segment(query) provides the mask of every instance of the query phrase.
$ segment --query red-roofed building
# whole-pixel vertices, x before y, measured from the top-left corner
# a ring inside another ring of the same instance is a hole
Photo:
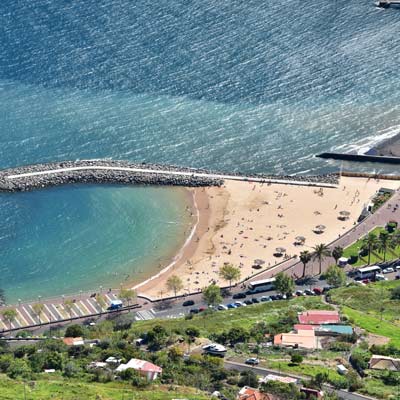
[[[300,324],[310,325],[331,324],[336,324],[340,322],[340,317],[338,311],[315,310],[310,310],[299,314],[298,317]]]
[[[65,337],[64,339],[63,337],[63,342],[68,346],[77,346],[84,345],[84,341],[82,337]]]
[[[146,377],[150,381],[155,380],[158,375],[162,373],[162,368],[158,366],[147,361],[136,359],[132,359],[126,364],[120,364],[116,370],[117,372],[121,372],[129,369],[133,369],[139,372],[141,375]]]
[[[259,390],[244,386],[239,392],[237,398],[237,400],[277,400],[277,398],[276,397],[265,393],[261,393]]]

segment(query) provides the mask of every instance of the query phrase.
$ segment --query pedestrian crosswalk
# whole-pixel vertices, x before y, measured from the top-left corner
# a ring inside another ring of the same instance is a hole
[[[155,314],[154,314],[153,310],[141,310],[136,313],[135,319],[138,320],[150,320],[155,318]]]
[[[35,310],[35,303],[27,303],[16,306],[10,306],[0,307],[0,332],[11,329],[21,328],[38,324],[39,322],[44,323],[54,322],[76,317],[81,317],[106,311],[111,301],[117,299],[117,292],[110,291],[102,295],[103,301],[98,301],[95,297],[79,295],[79,298],[65,297],[56,301],[45,301],[40,303],[44,306],[40,310],[40,307],[36,307],[37,312],[39,308],[39,315]],[[9,309],[15,310],[15,314],[11,313],[11,317],[3,312]],[[146,313],[146,319],[149,319]]]

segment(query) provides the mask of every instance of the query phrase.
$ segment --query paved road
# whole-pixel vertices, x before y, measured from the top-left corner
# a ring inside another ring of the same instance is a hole
[[[257,374],[263,376],[270,374],[281,376],[291,377],[297,379],[301,379],[306,380],[310,378],[300,377],[302,376],[292,374],[282,373],[278,371],[260,367],[258,366],[251,366],[241,363],[230,361],[224,360],[224,367],[227,369],[234,369],[240,371],[244,371],[251,370]],[[340,399],[351,400],[377,400],[374,398],[355,393],[351,393],[345,390],[337,390],[327,385],[322,388],[326,391],[332,392],[332,391],[336,393]]]
[[[279,179],[270,179],[253,177],[219,174],[192,172],[168,170],[161,170],[145,168],[136,168],[115,166],[117,167],[109,166],[77,166],[75,167],[69,167],[33,172],[9,175],[6,178],[11,180],[20,178],[44,175],[58,174],[69,171],[92,170],[111,170],[137,173],[135,172],[154,174],[163,174],[179,176],[188,176],[226,180],[247,181],[252,182],[275,183],[296,185],[309,186],[315,186],[333,188],[338,187],[335,184],[300,181]]]

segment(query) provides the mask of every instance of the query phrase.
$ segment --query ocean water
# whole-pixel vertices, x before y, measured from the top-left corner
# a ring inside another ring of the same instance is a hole
[[[339,164],[315,158],[315,154],[329,150],[364,151],[379,139],[400,133],[400,41],[400,9],[381,10],[374,7],[372,0],[323,0],[319,2],[305,2],[301,0],[216,0],[120,1],[88,0],[82,2],[66,0],[3,0],[0,6],[0,168],[45,161],[104,157],[248,172],[291,173],[316,173],[338,170]],[[62,238],[65,230],[72,237],[83,221],[93,229],[93,235],[85,236],[84,245],[71,244],[67,251],[87,260],[103,249],[102,241],[97,239],[101,220],[110,221],[109,236],[115,235],[114,229],[128,229],[114,212],[122,204],[133,212],[144,201],[141,194],[151,189],[89,187],[80,194],[113,205],[100,210],[83,211],[81,196],[73,196],[77,189],[57,189],[26,195],[26,204],[35,204],[36,195],[50,208],[46,211],[78,223],[68,226],[58,225]],[[15,288],[22,282],[21,259],[30,265],[56,265],[64,262],[64,256],[46,235],[52,228],[43,227],[21,247],[16,239],[0,240],[3,264],[14,278]],[[0,231],[6,232],[14,226],[23,226],[28,233],[35,229],[25,213],[14,212],[18,199],[0,196]],[[125,251],[118,252],[118,262],[113,262],[116,256],[110,248],[101,258],[113,265],[133,265],[131,256]],[[170,191],[158,192],[159,203],[150,214],[171,213]],[[344,164],[348,168],[395,172],[394,167]],[[52,200],[53,195],[71,203],[67,208]],[[152,242],[159,233],[148,237],[148,230],[137,234]],[[170,226],[162,225],[160,234],[173,235]],[[25,277],[34,292],[37,283]],[[137,243],[132,245],[138,253],[143,244]],[[53,280],[62,280],[67,276],[63,273]],[[118,200],[110,202],[116,189]],[[10,285],[3,279],[0,286]],[[88,269],[89,261],[81,266]]]

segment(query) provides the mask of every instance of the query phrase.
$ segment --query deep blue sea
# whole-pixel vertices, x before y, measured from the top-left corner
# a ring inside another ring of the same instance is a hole
[[[299,0],[167,0],[152,1],[60,0],[2,0],[0,6],[0,168],[45,161],[105,157],[249,172],[296,173],[325,172],[338,169],[338,165],[314,158],[314,154],[328,150],[363,151],[377,141],[400,131],[400,9],[381,10],[374,7],[372,0],[325,0],[310,2]],[[0,286],[5,288],[10,299],[71,291],[114,283],[112,272],[133,274],[152,261],[150,256],[163,257],[186,227],[179,223],[181,216],[175,205],[184,203],[183,193],[169,189],[98,187],[52,189],[34,193],[0,197]],[[153,254],[143,243],[163,242],[168,237],[164,247]],[[387,167],[362,166],[392,172]]]

